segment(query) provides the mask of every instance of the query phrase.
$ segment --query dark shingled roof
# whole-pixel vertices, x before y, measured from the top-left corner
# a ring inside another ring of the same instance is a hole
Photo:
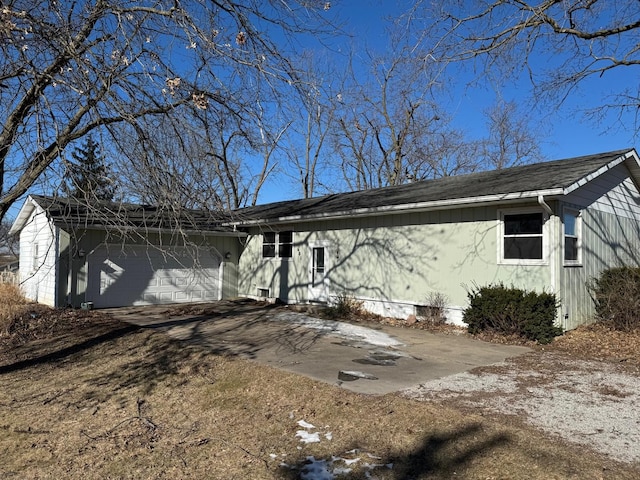
[[[222,225],[223,221],[229,219],[218,212],[211,212],[203,210],[180,209],[175,211],[154,206],[112,202],[93,201],[91,205],[72,199],[35,195],[31,195],[35,202],[46,211],[54,223],[61,228],[85,228],[89,229],[110,228],[165,230],[178,230],[229,233],[234,232],[232,227]]]
[[[567,188],[633,149],[625,149],[616,151],[496,170],[415,182],[408,184],[347,193],[335,194],[316,198],[277,202],[233,211],[234,220],[240,223],[273,220],[291,217],[308,217],[346,214],[362,209],[399,206],[418,203],[461,200],[489,196],[514,194],[521,192],[533,192]]]
[[[330,195],[314,198],[279,202],[245,208],[229,212],[181,209],[176,210],[152,206],[110,202],[95,202],[91,205],[71,199],[31,195],[35,202],[45,209],[55,224],[63,228],[181,230],[225,234],[236,234],[234,225],[316,218],[365,214],[375,209],[394,208],[401,210],[418,206],[430,208],[442,201],[450,206],[479,201],[494,201],[498,199],[531,198],[539,192],[558,194],[607,165],[633,151],[632,148],[617,151],[470,174],[423,181],[397,186]],[[640,176],[639,169],[634,169],[634,175]]]

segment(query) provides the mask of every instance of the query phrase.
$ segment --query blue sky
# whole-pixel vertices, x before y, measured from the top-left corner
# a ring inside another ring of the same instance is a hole
[[[486,136],[484,110],[493,104],[497,93],[505,100],[514,100],[529,119],[532,129],[539,133],[539,142],[544,157],[548,160],[566,158],[620,149],[635,146],[635,129],[632,118],[618,118],[613,113],[597,121],[586,119],[581,110],[601,105],[607,96],[629,85],[637,85],[637,73],[635,69],[613,69],[601,77],[589,78],[560,105],[556,108],[531,104],[531,85],[527,77],[517,81],[485,83],[472,87],[465,86],[474,76],[470,73],[461,77],[459,85],[454,86],[455,94],[446,108],[453,117],[453,124],[468,133],[470,138]],[[359,48],[374,49],[383,53],[388,47],[387,25],[389,17],[396,17],[414,3],[407,0],[400,0],[392,2],[380,0],[353,0],[332,2],[332,12],[342,23],[343,29],[353,36],[352,41],[338,36],[333,47],[346,53],[352,44]],[[270,179],[259,198],[259,203],[298,198],[300,193],[285,176]],[[545,66],[551,59],[540,57],[532,59],[533,66]]]
[[[579,110],[601,104],[607,95],[620,90],[625,86],[638,86],[638,76],[635,69],[614,69],[603,76],[589,79],[557,109],[545,108],[530,104],[530,85],[527,79],[514,82],[493,82],[467,88],[466,83],[474,77],[469,73],[460,77],[459,84],[453,86],[455,92],[446,107],[456,127],[467,132],[470,138],[486,136],[483,111],[494,103],[497,90],[507,100],[515,100],[528,115],[533,129],[539,131],[540,144],[544,157],[549,160],[590,154],[636,146],[634,118],[622,118],[622,122],[612,114],[597,123],[585,119]],[[335,58],[337,63],[346,57],[353,44],[363,52],[365,47],[384,53],[389,47],[389,39],[387,30],[389,17],[396,18],[414,3],[409,0],[386,1],[382,0],[337,0],[332,3],[330,12],[341,24],[343,30],[351,35],[351,39],[339,34],[327,40],[334,53],[319,58]],[[300,188],[285,174],[277,173],[270,177],[261,192],[258,203],[300,198]],[[22,203],[18,201],[8,216],[14,218]],[[535,62],[544,65],[549,59],[537,58]],[[315,42],[312,47],[321,48]]]

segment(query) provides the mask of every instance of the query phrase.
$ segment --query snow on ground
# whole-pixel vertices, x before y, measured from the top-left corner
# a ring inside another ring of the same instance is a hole
[[[281,467],[299,470],[299,479],[304,480],[334,480],[340,476],[353,472],[353,467],[362,464],[367,479],[374,479],[373,471],[380,468],[393,469],[393,463],[386,464],[374,463],[381,458],[359,450],[355,449],[343,453],[341,456],[332,456],[328,459],[318,458],[314,456],[307,456],[303,466],[287,464],[284,460],[285,455],[282,455]],[[332,432],[324,431],[303,420],[299,420],[296,424],[304,430],[297,430],[295,437],[300,438],[300,442],[306,444],[332,440]],[[269,456],[274,460],[278,460],[278,455],[273,453]]]
[[[275,315],[270,319],[278,321],[286,321],[295,324],[327,333],[349,340],[363,342],[373,345],[383,347],[394,347],[403,346],[402,343],[385,333],[369,328],[342,322],[311,317],[297,312],[283,312]]]
[[[441,400],[464,407],[482,408],[501,414],[521,416],[524,420],[546,432],[559,436],[571,442],[584,445],[624,462],[640,462],[640,377],[627,373],[617,365],[604,362],[571,360],[548,353],[538,356],[532,365],[521,365],[514,359],[472,372],[465,372],[424,383],[402,392],[408,397],[426,400]],[[362,342],[383,347],[395,347],[403,345],[385,333],[355,325],[309,317],[298,312],[277,314],[273,319],[288,322],[315,329],[352,341]],[[316,471],[333,472],[345,459],[336,456],[336,459],[309,459],[308,475],[300,478],[314,480],[334,477],[314,476]],[[318,441],[312,433],[298,431],[300,441]],[[348,371],[340,373],[364,379],[366,375],[358,371]]]

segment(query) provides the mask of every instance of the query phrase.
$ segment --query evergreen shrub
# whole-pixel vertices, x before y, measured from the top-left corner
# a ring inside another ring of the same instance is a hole
[[[515,335],[544,344],[551,342],[554,337],[562,333],[562,329],[555,325],[556,311],[558,304],[555,294],[530,292],[512,287],[506,287],[502,284],[475,287],[468,292],[469,306],[463,313],[463,321],[468,324],[469,333],[474,334],[484,331],[488,331],[508,335]]]

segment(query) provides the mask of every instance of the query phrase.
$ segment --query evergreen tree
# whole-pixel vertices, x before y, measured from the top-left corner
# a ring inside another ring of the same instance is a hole
[[[112,181],[109,177],[110,171],[101,152],[100,146],[90,135],[81,146],[75,148],[72,155],[74,162],[70,162],[67,168],[68,178],[65,186],[68,196],[80,199],[95,199],[107,201],[112,201],[115,193],[115,187]]]

